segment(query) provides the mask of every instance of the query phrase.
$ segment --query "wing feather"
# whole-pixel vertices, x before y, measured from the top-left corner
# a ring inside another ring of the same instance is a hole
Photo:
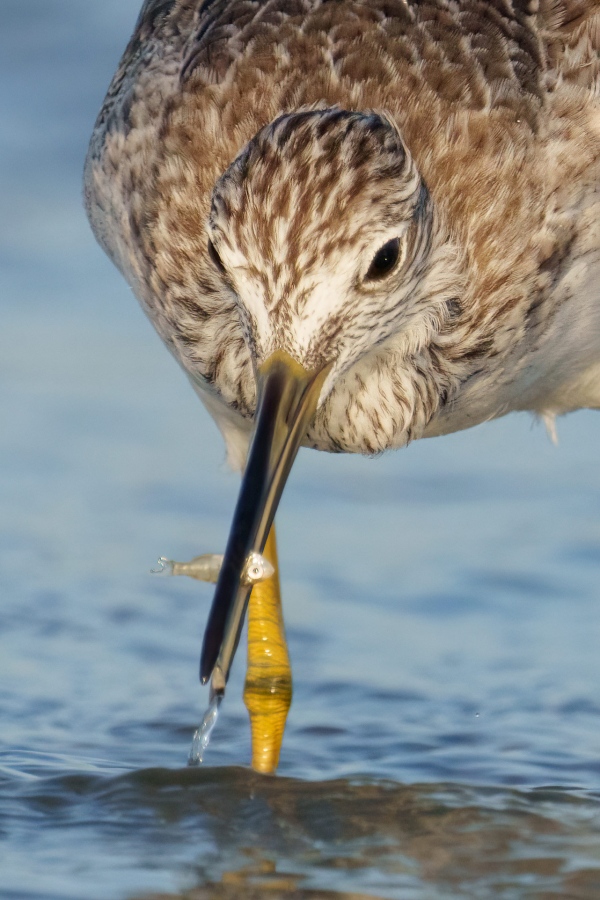
[[[546,48],[549,69],[559,81],[589,90],[600,98],[600,3],[596,0],[541,0],[539,14],[540,28]]]

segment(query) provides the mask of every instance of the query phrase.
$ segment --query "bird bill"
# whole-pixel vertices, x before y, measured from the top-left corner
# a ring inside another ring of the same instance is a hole
[[[211,680],[211,694],[223,693],[233,658],[238,644],[252,585],[245,582],[244,573],[250,553],[262,554],[284,486],[302,441],[315,412],[328,368],[308,371],[284,351],[274,352],[260,367],[257,376],[257,406],[254,429],[240,491],[205,633],[200,664],[200,679],[204,684]]]

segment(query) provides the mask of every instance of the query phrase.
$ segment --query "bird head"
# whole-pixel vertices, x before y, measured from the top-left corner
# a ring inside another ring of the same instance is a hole
[[[209,221],[209,255],[236,297],[246,340],[257,368],[275,352],[283,351],[308,370],[330,366],[325,392],[345,370],[394,332],[407,327],[420,311],[417,289],[431,238],[432,208],[427,190],[396,127],[386,116],[329,109],[284,114],[259,132],[215,184]]]
[[[287,475],[316,412],[346,372],[399,332],[418,343],[437,314],[435,303],[444,304],[427,283],[434,219],[430,195],[395,125],[386,115],[345,111],[336,107],[285,114],[260,130],[219,179],[214,188],[208,226],[209,254],[220,278],[233,295],[253,363],[257,385],[257,406],[252,440],[223,565],[205,635],[200,676],[206,682],[213,673],[213,688],[224,687],[240,633],[250,590],[240,582],[245,560],[251,552],[262,552]]]

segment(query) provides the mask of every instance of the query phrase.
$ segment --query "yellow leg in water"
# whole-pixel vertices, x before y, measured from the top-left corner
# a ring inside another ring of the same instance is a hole
[[[263,773],[272,773],[277,768],[284,731],[292,696],[292,678],[282,613],[275,530],[274,524],[262,553],[275,567],[274,576],[253,586],[248,609],[248,664],[244,695],[244,700],[250,715],[252,740],[252,768]]]

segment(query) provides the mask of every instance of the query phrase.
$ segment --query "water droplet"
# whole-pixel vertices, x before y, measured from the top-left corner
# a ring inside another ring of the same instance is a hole
[[[210,737],[218,719],[219,710],[224,694],[218,692],[213,698],[207,710],[199,727],[194,735],[191,749],[188,760],[188,765],[194,767],[202,764],[204,755],[210,741]]]

